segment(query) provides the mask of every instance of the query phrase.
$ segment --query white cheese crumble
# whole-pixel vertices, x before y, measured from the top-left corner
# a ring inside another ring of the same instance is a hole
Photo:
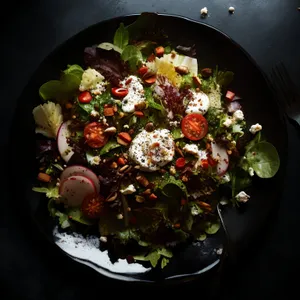
[[[199,150],[197,145],[193,144],[187,144],[183,147],[183,151],[185,151],[185,152],[196,156],[199,157]]]
[[[131,143],[128,154],[131,159],[140,166],[142,170],[150,172],[155,171],[164,166],[172,160],[174,156],[175,152],[175,146],[173,138],[169,130],[165,129],[157,129],[151,132],[143,130],[135,137]]]
[[[93,89],[97,89],[97,84],[98,85],[101,85],[103,80],[104,80],[104,77],[97,71],[94,69],[90,68],[86,70],[85,70],[82,75],[82,79],[79,88],[79,90],[82,91]]]
[[[107,241],[107,237],[105,236],[100,236],[99,240],[104,243],[108,242]]]
[[[207,7],[203,7],[200,11],[201,15],[207,15],[208,14],[208,10]]]
[[[253,125],[252,125],[249,130],[252,134],[254,134],[262,130],[262,126],[258,123]]]
[[[227,183],[230,182],[231,179],[229,173],[225,173],[221,178],[221,182],[223,183]]]
[[[224,126],[228,128],[234,123],[232,119],[230,118],[225,118],[227,119],[223,122],[223,126]]]
[[[138,77],[132,75],[120,82],[121,86],[128,89],[128,94],[123,98],[122,103],[122,110],[129,113],[134,112],[135,109],[135,105],[145,102],[144,90],[141,81]]]
[[[92,110],[90,114],[92,117],[99,117],[100,116],[99,112],[98,112],[94,110]]]
[[[195,216],[199,215],[200,212],[199,211],[196,207],[192,206],[191,211],[192,216]]]
[[[228,9],[228,10],[230,13],[234,13],[235,9],[233,6],[230,6]]]
[[[236,120],[244,120],[244,114],[242,110],[236,110],[233,114],[233,118]]]
[[[95,156],[91,158],[91,164],[94,165],[99,165],[99,164],[101,160],[100,156]]]
[[[133,184],[128,185],[126,188],[123,189],[120,189],[120,192],[125,195],[130,194],[134,194],[132,193],[136,192],[136,190]]]
[[[187,113],[185,114],[198,113],[204,115],[207,111],[209,109],[210,103],[208,96],[203,92],[194,92],[194,90],[191,94],[189,103],[188,104],[185,112]]]
[[[250,196],[243,191],[242,191],[236,195],[235,197],[239,203],[240,202],[246,203],[250,198]]]

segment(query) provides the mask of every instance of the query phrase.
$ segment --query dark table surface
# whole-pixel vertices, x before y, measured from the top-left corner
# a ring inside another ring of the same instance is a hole
[[[69,0],[36,1],[30,0],[21,2],[10,1],[8,10],[2,9],[2,29],[1,51],[4,64],[1,79],[1,131],[4,136],[1,140],[2,150],[7,148],[10,127],[19,96],[33,72],[48,53],[65,40],[90,25],[117,16],[148,11],[182,15],[215,26],[233,38],[252,55],[264,71],[268,72],[276,61],[283,61],[300,89],[300,13],[297,9],[300,4],[300,0],[183,0],[179,1],[163,0],[95,0],[91,1]],[[10,198],[6,180],[2,184],[1,209],[0,283],[2,299],[30,299],[34,300],[53,299],[82,299],[88,296],[101,297],[105,288],[110,287],[110,295],[114,297],[125,295],[131,297],[142,297],[152,292],[159,296],[162,289],[146,288],[137,292],[137,287],[109,280],[86,267],[73,262],[45,240],[26,216],[17,213]],[[268,230],[263,244],[258,244],[252,256],[228,273],[220,290],[222,295],[232,299],[251,299],[255,297],[270,299],[282,292],[287,293],[297,292],[296,276],[299,265],[298,253],[300,197],[298,192],[300,159],[300,136],[292,126],[288,124],[289,148],[285,187],[276,221]],[[200,280],[182,287],[168,288],[169,297],[174,297],[180,292],[191,294],[195,291],[201,297],[204,290]],[[201,20],[199,10],[206,5],[210,13],[207,18]],[[236,10],[232,16],[228,12],[228,6],[234,6]],[[4,169],[8,168],[3,155]],[[23,160],[20,149],[20,156],[15,159]],[[19,176],[26,176],[26,169]]]

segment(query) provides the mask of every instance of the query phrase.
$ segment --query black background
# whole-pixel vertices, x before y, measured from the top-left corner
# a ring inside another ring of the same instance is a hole
[[[206,290],[215,295],[219,293],[211,285],[205,288],[199,281],[181,286],[169,287],[157,289],[131,285],[107,279],[86,267],[76,263],[67,258],[56,248],[50,245],[36,229],[29,219],[20,213],[9,195],[5,171],[8,166],[5,159],[10,127],[17,100],[30,77],[44,57],[63,41],[90,25],[113,17],[145,11],[150,11],[182,15],[214,26],[226,33],[248,51],[265,71],[269,72],[273,64],[282,60],[300,88],[300,11],[296,11],[300,4],[300,0],[184,0],[180,1],[162,0],[95,0],[91,1],[69,0],[44,1],[30,0],[28,1],[9,1],[7,9],[1,8],[1,56],[2,60],[1,85],[1,150],[3,162],[3,175],[1,199],[0,283],[2,299],[82,299],[88,297],[103,297],[105,290],[109,288],[108,297],[142,297],[153,294],[160,298],[162,290],[168,293],[168,297],[175,297],[181,293],[187,296],[205,297]],[[289,152],[285,188],[275,225],[261,229],[267,232],[267,239],[253,246],[253,254],[227,274],[221,287],[220,294],[231,299],[251,299],[255,297],[270,299],[284,292],[285,296],[297,290],[296,275],[300,264],[298,260],[299,242],[298,216],[300,212],[300,195],[298,191],[300,162],[300,134],[289,124]],[[210,14],[204,19],[200,18],[200,9],[206,5]],[[227,8],[232,5],[236,8],[235,13],[230,15]],[[19,169],[21,181],[26,175],[26,170]],[[20,156],[14,159],[22,161],[22,147],[27,145],[20,145]],[[17,181],[14,186],[18,188]]]

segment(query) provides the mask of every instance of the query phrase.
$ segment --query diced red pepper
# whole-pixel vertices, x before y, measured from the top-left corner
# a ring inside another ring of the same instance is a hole
[[[125,165],[126,164],[126,160],[122,157],[119,157],[117,161],[118,165]]]
[[[175,165],[176,168],[178,169],[182,169],[185,165],[186,163],[185,158],[181,157],[177,159]]]
[[[201,161],[201,165],[203,169],[208,169],[209,165],[208,160],[206,159],[202,159]]]
[[[235,95],[236,94],[228,90],[226,93],[226,97],[225,95],[226,99],[227,99],[231,101],[234,99]]]
[[[132,140],[131,136],[126,132],[120,132],[118,135],[118,137],[122,140],[127,143],[130,143]]]
[[[163,56],[165,50],[164,47],[160,46],[156,48],[155,47],[155,52],[157,56]]]
[[[115,110],[113,106],[111,105],[105,105],[103,111],[104,116],[114,116]]]

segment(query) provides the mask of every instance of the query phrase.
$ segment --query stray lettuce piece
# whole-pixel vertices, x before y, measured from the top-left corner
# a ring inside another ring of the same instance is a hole
[[[221,221],[217,220],[213,222],[211,221],[206,221],[205,224],[205,233],[208,234],[213,234],[217,233],[220,228],[220,222]]]
[[[100,44],[99,43],[98,48],[102,48],[101,49],[109,51],[109,50],[113,50],[121,54],[122,53],[122,49],[113,44],[106,42],[104,42]]]
[[[271,143],[263,141],[256,144],[249,149],[245,155],[248,162],[249,166],[253,168],[256,174],[261,178],[269,178],[274,177],[278,170],[279,170],[280,162],[279,156],[277,151],[275,147]]]
[[[161,269],[162,269],[169,263],[169,259],[165,257],[162,257],[161,262]]]
[[[129,68],[133,71],[135,71],[143,59],[141,51],[136,47],[132,45],[127,45],[122,52],[121,57],[125,62],[128,62]]]
[[[37,126],[35,130],[36,133],[40,133],[49,138],[56,138],[58,130],[63,121],[63,118],[61,106],[52,102],[47,102],[34,108],[32,112],[33,114],[34,119]]]
[[[32,190],[36,192],[43,193],[45,193],[47,198],[55,198],[55,199],[59,198],[59,193],[58,186],[49,187],[51,186],[47,187],[33,187]]]
[[[101,149],[99,153],[101,155],[99,156],[106,154],[110,151],[116,148],[120,147],[120,143],[119,145],[116,140],[110,139]]]
[[[172,258],[173,255],[172,252],[165,248],[159,248],[152,251],[146,255],[138,255],[134,256],[135,261],[136,260],[145,261],[149,261],[154,268],[156,267],[160,258],[167,258],[163,261],[165,262],[161,262],[161,266],[162,268],[166,266],[169,261],[169,258]]]
[[[198,238],[197,239],[197,240],[202,241],[204,241],[207,237],[208,236],[204,233],[200,234]]]
[[[55,216],[57,216],[59,221],[60,226],[64,229],[70,227],[71,224],[70,224],[69,220],[68,215],[59,211],[56,211]]]
[[[129,33],[127,27],[126,29],[123,23],[121,23],[119,27],[116,31],[114,36],[114,40],[113,41],[114,45],[121,49],[123,49],[128,45],[129,39]]]
[[[90,225],[94,224],[90,220],[83,216],[81,211],[80,208],[71,208],[67,210],[67,215],[72,219],[70,220],[75,221],[82,224],[86,225]]]
[[[188,197],[188,193],[185,185],[182,181],[177,179],[173,176],[169,176],[165,178],[164,178],[157,187],[156,189],[160,189],[165,196],[169,197],[173,197],[174,195],[174,194],[178,196],[178,189],[176,192],[176,187],[180,189],[180,191],[184,194],[186,198]],[[175,189],[174,187],[175,185]]]

